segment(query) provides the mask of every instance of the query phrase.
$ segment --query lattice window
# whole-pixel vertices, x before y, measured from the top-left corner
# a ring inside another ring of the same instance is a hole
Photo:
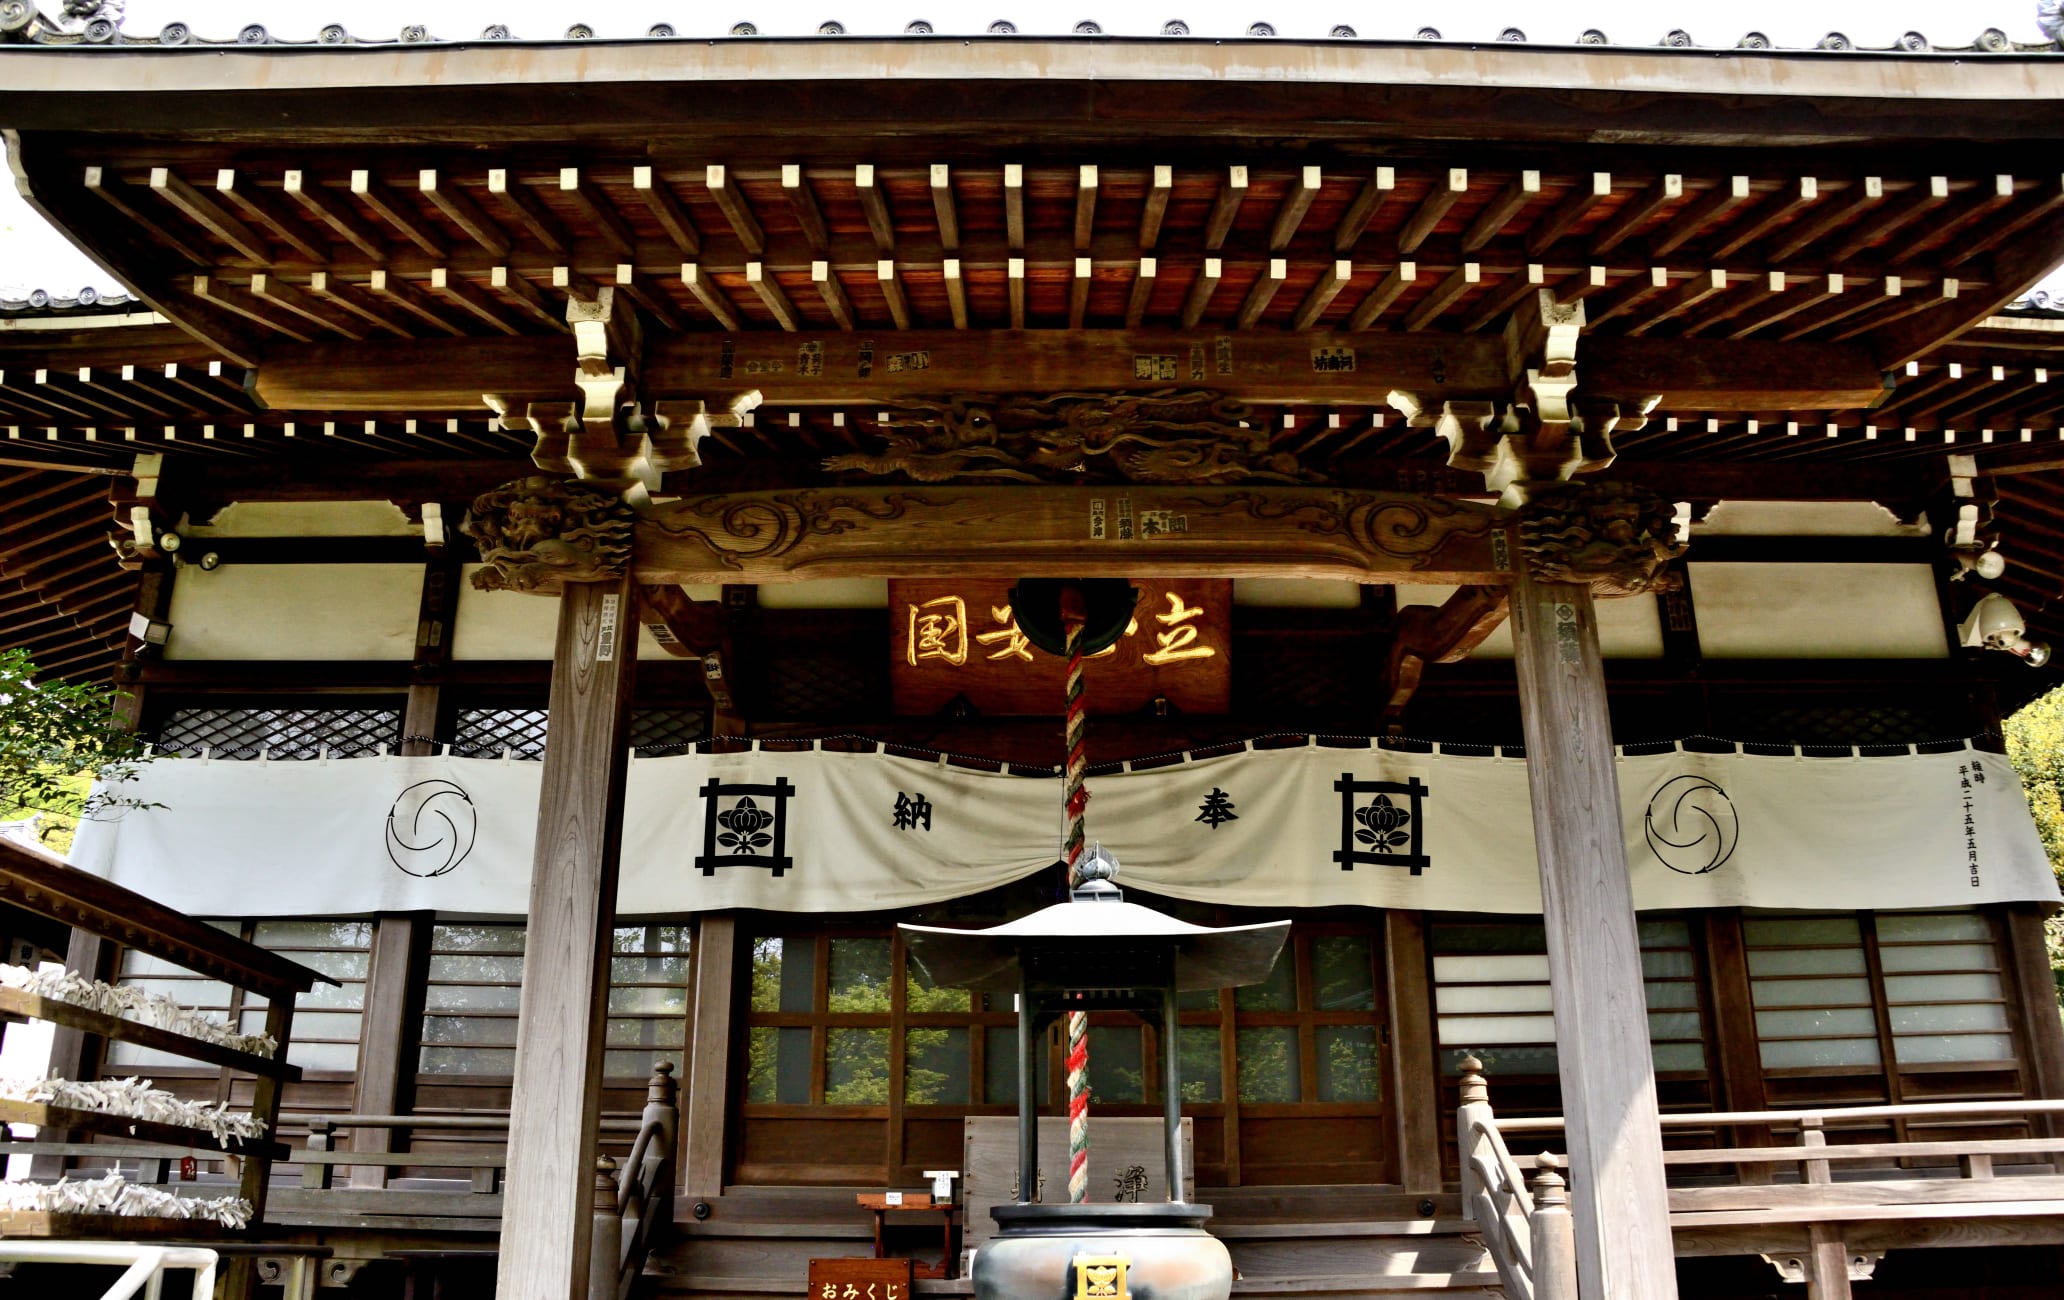
[[[512,1076],[524,960],[525,928],[514,924],[435,924],[432,933],[418,1069],[422,1074]]]
[[[291,760],[319,758],[325,751],[334,758],[378,753],[381,746],[395,747],[400,737],[402,709],[393,705],[359,707],[198,707],[173,710],[159,728],[155,748],[162,754],[199,758],[204,752],[214,758]]]
[[[1462,1057],[1476,1055],[1491,1074],[1553,1076],[1558,1070],[1544,927],[1540,921],[1509,921],[1433,924],[1431,934],[1437,1036],[1443,1073],[1456,1075]],[[1688,921],[1672,918],[1648,918],[1638,922],[1653,1062],[1658,1074],[1703,1074],[1707,1064],[1696,958]]]
[[[676,924],[617,925],[613,933],[604,1076],[614,1079],[646,1079],[655,1061],[672,1061],[677,1079],[683,1077],[690,927]]]
[[[888,695],[886,655],[855,653],[851,644],[840,643],[828,645],[792,644],[784,647],[777,663],[769,666],[762,685],[768,716],[782,720],[811,721],[860,720],[882,710]]]
[[[695,743],[709,736],[709,717],[706,711],[682,708],[640,709],[634,713],[631,728],[631,747],[639,756],[652,757],[684,753]]]
[[[472,708],[459,711],[452,746],[453,755],[464,757],[500,757],[506,752],[510,757],[531,760],[543,759],[546,738],[547,710],[540,708]]]

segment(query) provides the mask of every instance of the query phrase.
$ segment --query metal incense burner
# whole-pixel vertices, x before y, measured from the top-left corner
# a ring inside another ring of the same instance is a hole
[[[992,1209],[999,1233],[975,1254],[972,1277],[975,1300],[1227,1300],[1233,1278],[1226,1247],[1203,1229],[1212,1207],[1184,1202],[1177,1034],[1177,993],[1247,985],[1265,981],[1288,935],[1288,921],[1224,928],[1198,927],[1125,900],[1110,879],[1094,875],[1073,891],[1070,900],[985,931],[900,925],[910,952],[937,986],[1018,995],[1018,1201]],[[1035,1034],[1070,1011],[1116,1011],[1159,1019],[1167,1203],[1034,1203],[1039,1176]]]

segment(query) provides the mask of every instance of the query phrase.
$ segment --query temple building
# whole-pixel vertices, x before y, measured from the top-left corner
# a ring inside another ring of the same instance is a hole
[[[1999,723],[2058,680],[2048,645],[2064,636],[2064,313],[2028,295],[2064,258],[2064,54],[1989,30],[1967,47],[1609,42],[1325,37],[975,33],[597,37],[241,35],[219,43],[0,0],[0,124],[17,190],[124,290],[0,302],[0,648],[25,648],[51,680],[112,683],[154,756],[59,866],[0,845],[0,931],[15,966],[61,961],[77,986],[160,994],[233,1030],[197,1062],[119,1018],[81,1019],[56,983],[0,987],[0,1011],[58,1018],[51,1076],[121,1080],[277,1119],[273,1156],[51,1116],[6,1144],[32,1182],[104,1177],[195,1199],[242,1194],[255,1221],[217,1237],[227,1294],[497,1295],[514,1299],[803,1296],[813,1261],[887,1254],[919,1296],[963,1296],[998,1203],[1065,1196],[1069,1072],[1058,1028],[1023,1062],[1013,997],[935,983],[897,926],[995,927],[1066,898],[1068,738],[1085,734],[1086,829],[1129,901],[1202,926],[1292,922],[1265,982],[1181,993],[1175,1028],[1116,1009],[1087,1013],[1091,1200],[1168,1199],[1159,1117],[1174,1060],[1185,1168],[1247,1296],[2051,1297],[2064,1276],[2064,1033],[2042,931],[2061,900]],[[1070,677],[1037,579],[1071,581],[1110,640]],[[27,1234],[125,1240],[121,1221],[0,1209],[0,1262]],[[1025,1188],[1012,1144],[1025,1079],[1056,1153]]]

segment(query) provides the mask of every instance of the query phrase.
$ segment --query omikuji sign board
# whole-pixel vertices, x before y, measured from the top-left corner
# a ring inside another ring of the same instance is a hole
[[[1058,715],[1064,710],[1066,661],[1033,647],[1018,627],[1008,581],[927,579],[889,582],[892,623],[891,680],[895,712],[902,715],[933,715],[959,699],[985,715]],[[1159,580],[1135,580],[1140,593],[1130,625],[1115,645],[1087,660],[1084,681],[1090,715],[1137,712],[1164,698],[1175,712],[1221,714],[1230,708],[1230,579]]]

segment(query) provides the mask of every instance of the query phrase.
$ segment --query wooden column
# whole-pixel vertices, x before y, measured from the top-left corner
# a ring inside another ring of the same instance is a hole
[[[633,583],[622,578],[566,585],[560,604],[528,921],[524,982],[517,1035],[506,1186],[499,1250],[498,1300],[566,1300],[584,1295],[588,1283],[591,1190],[596,1158],[610,933],[615,911],[636,625]]]
[[[420,1024],[423,1008],[423,986],[413,974],[425,968],[433,920],[430,913],[384,914],[376,918],[363,1005],[361,1047],[356,1080],[354,1110],[362,1114],[401,1114],[417,1064],[415,1026]],[[384,1152],[392,1150],[394,1130],[376,1127],[352,1130],[350,1142],[353,1151]],[[354,1167],[349,1178],[353,1187],[385,1187],[389,1170],[381,1166]]]
[[[682,1195],[705,1201],[721,1196],[725,1171],[727,1106],[731,1074],[730,1049],[732,1034],[733,982],[736,963],[736,922],[731,914],[704,914],[699,918],[693,948],[694,980],[692,1034],[683,1109]]]
[[[1391,1037],[1389,1088],[1397,1130],[1397,1178],[1406,1192],[1440,1192],[1442,1185],[1439,1090],[1432,1021],[1432,994],[1428,977],[1424,915],[1416,911],[1391,910],[1385,916],[1385,949],[1388,1015]]]
[[[2019,902],[2004,909],[2013,979],[2025,1024],[2029,1058],[2024,1076],[2026,1095],[2048,1099],[2064,1099],[2064,1021],[2060,1021],[2057,989],[2048,963],[2043,931],[2044,917],[2037,904]],[[2046,1130],[2054,1137],[2064,1128],[2064,1118],[2049,1116],[2033,1125],[2038,1133]]]
[[[1536,581],[1521,564],[1513,589],[1512,620],[1544,911],[1562,1094],[1566,1119],[1581,1293],[1585,1300],[1667,1300],[1677,1294],[1639,948],[1593,599],[1586,586]]]

